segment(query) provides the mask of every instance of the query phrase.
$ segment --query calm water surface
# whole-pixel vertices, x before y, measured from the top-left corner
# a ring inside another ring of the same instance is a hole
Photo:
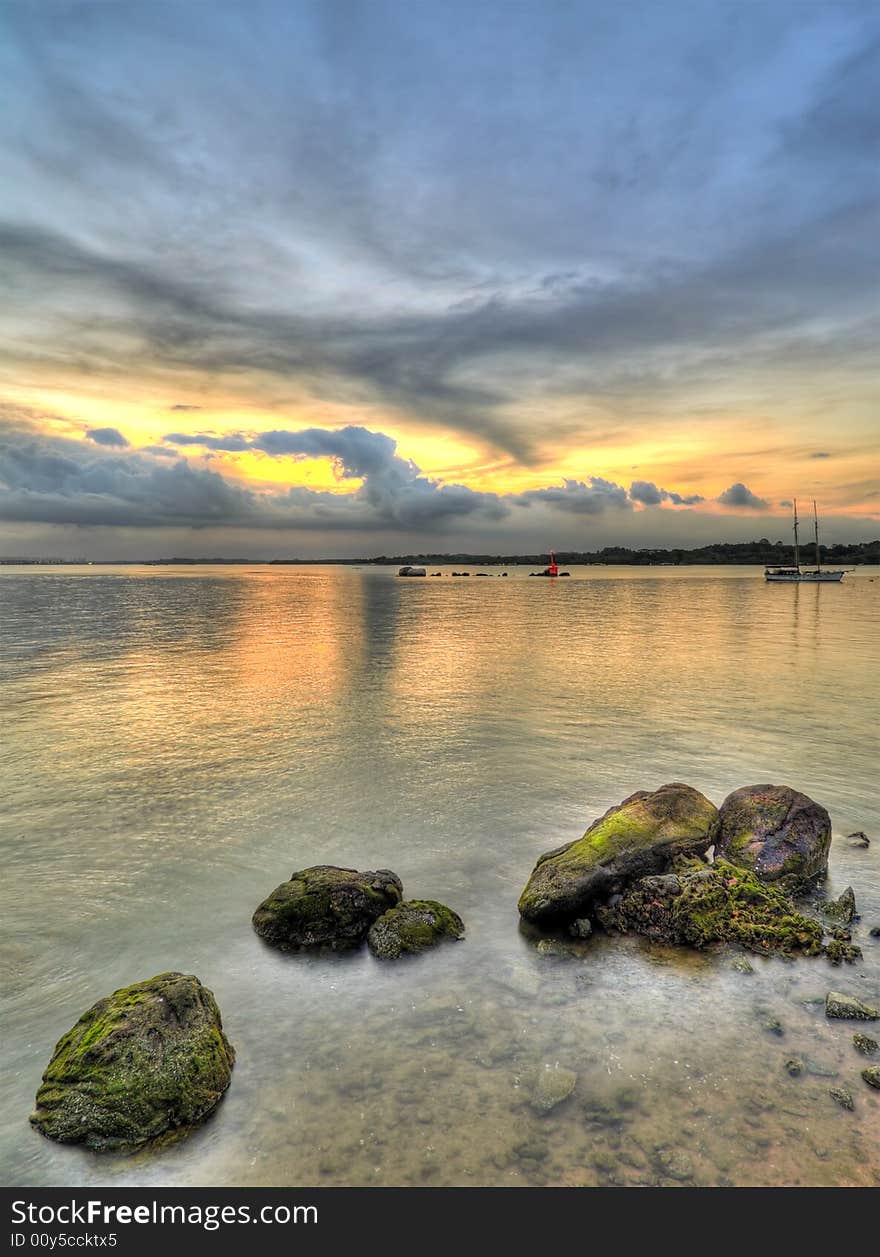
[[[880,1000],[880,946],[867,932],[880,921],[880,803],[877,786],[879,686],[876,645],[880,576],[862,568],[836,587],[765,586],[757,569],[575,569],[570,581],[534,581],[515,568],[508,579],[399,579],[379,568],[0,568],[2,655],[2,956],[4,1048],[0,1180],[8,1184],[262,1185],[363,1184],[869,1184],[880,1182],[880,1098],[862,1083],[850,1024],[827,1022],[818,1000],[832,987]],[[837,970],[825,959],[753,960],[752,975],[733,969],[734,952],[690,953],[634,940],[597,939],[569,956],[542,955],[519,929],[515,902],[539,852],[579,836],[593,818],[634,790],[683,779],[720,802],[733,787],[767,781],[791,783],[827,806],[834,824],[829,891],[855,886],[863,961]],[[216,993],[238,1059],[228,1096],[205,1127],[177,1145],[122,1158],[54,1145],[31,1130],[26,1116],[55,1041],[97,997],[168,968],[196,973]],[[421,958],[384,966],[365,951],[348,958],[277,955],[250,930],[253,907],[294,869],[319,862],[397,871],[409,896],[445,900],[466,919],[468,940]],[[536,1070],[555,1063],[578,1072],[574,1094],[546,1116],[529,1105]],[[845,1083],[856,1097],[852,1114],[835,1104],[828,1088]],[[844,835],[860,828],[874,839],[869,850],[851,849]],[[808,1061],[807,1073],[792,1079],[783,1066],[791,1055]]]

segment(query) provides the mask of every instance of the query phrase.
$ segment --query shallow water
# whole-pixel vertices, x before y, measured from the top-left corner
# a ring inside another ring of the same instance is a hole
[[[398,581],[389,570],[340,568],[100,568],[0,568],[2,656],[2,950],[4,1055],[0,1180],[8,1184],[793,1184],[880,1183],[880,1096],[862,1084],[850,1023],[827,1022],[819,999],[834,988],[880,1001],[880,944],[867,934],[880,920],[880,804],[876,790],[880,573],[861,568],[837,587],[765,586],[758,568],[575,569],[569,581],[455,578]],[[735,786],[767,781],[792,783],[828,807],[834,825],[829,892],[855,887],[863,961],[835,970],[826,959],[752,959],[754,973],[735,971],[731,950],[703,954],[601,937],[563,956],[541,953],[519,928],[515,902],[539,852],[579,836],[593,818],[634,790],[684,779],[718,802]],[[130,1158],[55,1146],[31,1130],[26,1116],[55,1041],[97,997],[168,968],[194,972],[215,992],[238,1057],[230,1090],[213,1118],[185,1141]],[[440,898],[465,917],[468,939],[414,960],[382,965],[365,951],[346,957],[281,956],[263,945],[249,927],[253,907],[294,869],[321,862],[397,871],[409,896]],[[547,1115],[529,1103],[537,1070],[558,1065],[578,1073],[573,1095]],[[853,1090],[855,1111],[842,1110],[827,1093],[841,1083]],[[868,851],[850,848],[844,835],[859,828],[874,839]],[[793,1055],[809,1063],[799,1078],[784,1070]]]

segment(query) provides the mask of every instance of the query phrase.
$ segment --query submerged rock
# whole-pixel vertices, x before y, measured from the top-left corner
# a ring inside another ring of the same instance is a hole
[[[862,1070],[861,1075],[862,1079],[870,1086],[876,1089],[880,1089],[880,1065],[873,1065]]]
[[[658,1146],[655,1150],[654,1157],[655,1165],[664,1175],[679,1182],[683,1182],[693,1178],[694,1172],[693,1162],[687,1153],[679,1149]]]
[[[764,881],[785,880],[793,885],[805,885],[825,875],[831,838],[831,823],[827,811],[805,795],[790,787],[766,784],[739,788],[728,795],[720,809],[720,831],[716,851],[718,856],[737,866],[751,870]]]
[[[849,1111],[853,1111],[854,1107],[854,1100],[851,1091],[846,1087],[834,1087],[829,1089],[829,1095],[843,1108]]]
[[[538,1112],[547,1113],[567,1098],[572,1092],[577,1081],[577,1074],[573,1071],[555,1064],[544,1064],[539,1070],[532,1095],[531,1104]]]
[[[388,870],[362,872],[333,866],[314,866],[292,874],[291,879],[277,887],[257,908],[253,917],[253,926],[260,937],[283,950],[295,950],[313,947],[346,948],[358,945],[364,940],[373,922],[402,899],[403,890],[400,878]]]
[[[712,868],[679,875],[676,887],[659,888],[659,878],[648,878],[636,883],[615,905],[598,909],[597,915],[603,927],[623,932],[632,931],[665,941],[683,943],[699,948],[715,942],[735,942],[754,952],[765,954],[773,952],[815,954],[821,950],[822,928],[818,923],[801,915],[779,888],[764,883],[753,873],[718,859]]]
[[[749,974],[754,973],[754,968],[748,959],[743,956],[736,957],[731,965],[732,969],[738,972]]]
[[[64,1143],[82,1143],[93,1149],[135,1148],[171,1130],[197,1125],[215,1108],[229,1084],[235,1054],[223,1032],[220,1013],[213,996],[194,976],[171,971],[120,990],[94,1004],[58,1042],[37,1094],[31,1122],[45,1136]]]
[[[582,838],[541,855],[520,898],[519,911],[524,918],[539,925],[565,924],[588,916],[595,905],[626,889],[635,879],[668,872],[677,857],[702,855],[715,839],[718,828],[718,811],[702,793],[682,783],[671,783],[651,792],[639,791],[612,808],[590,826]]]
[[[449,908],[435,901],[410,899],[385,912],[370,928],[367,938],[369,949],[378,957],[385,959],[395,959],[404,954],[420,953],[444,940],[456,941],[464,938],[465,930],[461,918]]]
[[[836,992],[830,992],[826,995],[825,1006],[826,1017],[841,1019],[872,1020],[880,1019],[880,1011],[854,997]]]
[[[852,1042],[857,1051],[864,1055],[869,1056],[875,1054],[878,1050],[878,1042],[869,1036],[857,1033],[853,1035]]]
[[[592,924],[588,918],[577,918],[569,926],[569,933],[573,938],[586,939],[592,936],[593,930]]]
[[[800,1076],[804,1070],[804,1064],[799,1058],[788,1058],[785,1063],[786,1072],[790,1075],[794,1077]]]
[[[855,848],[866,848],[870,847],[870,841],[866,834],[862,831],[857,831],[848,835],[849,842],[848,845]]]

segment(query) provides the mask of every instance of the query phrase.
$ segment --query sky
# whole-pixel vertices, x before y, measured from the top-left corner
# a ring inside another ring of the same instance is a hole
[[[0,556],[127,558],[191,555],[335,557],[446,551],[508,552],[700,544],[790,535],[790,501],[817,499],[827,541],[880,537],[880,91],[880,7],[872,0],[602,0],[173,0],[0,0]]]

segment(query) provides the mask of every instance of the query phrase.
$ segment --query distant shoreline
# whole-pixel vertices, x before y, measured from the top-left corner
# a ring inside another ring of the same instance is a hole
[[[455,553],[409,553],[400,555],[363,558],[274,558],[172,557],[160,559],[69,559],[14,556],[0,559],[0,566],[201,566],[206,565],[239,566],[313,566],[317,565],[386,566],[413,564],[436,566],[460,565],[509,566],[544,565],[547,553],[503,555]],[[754,542],[714,544],[690,550],[682,548],[633,550],[621,547],[607,547],[597,552],[576,552],[556,551],[557,562],[567,566],[671,566],[786,565],[794,562],[793,546],[762,539]],[[823,563],[852,566],[880,564],[880,539],[867,542],[819,547]],[[802,565],[811,565],[815,558],[813,546],[801,546]]]

